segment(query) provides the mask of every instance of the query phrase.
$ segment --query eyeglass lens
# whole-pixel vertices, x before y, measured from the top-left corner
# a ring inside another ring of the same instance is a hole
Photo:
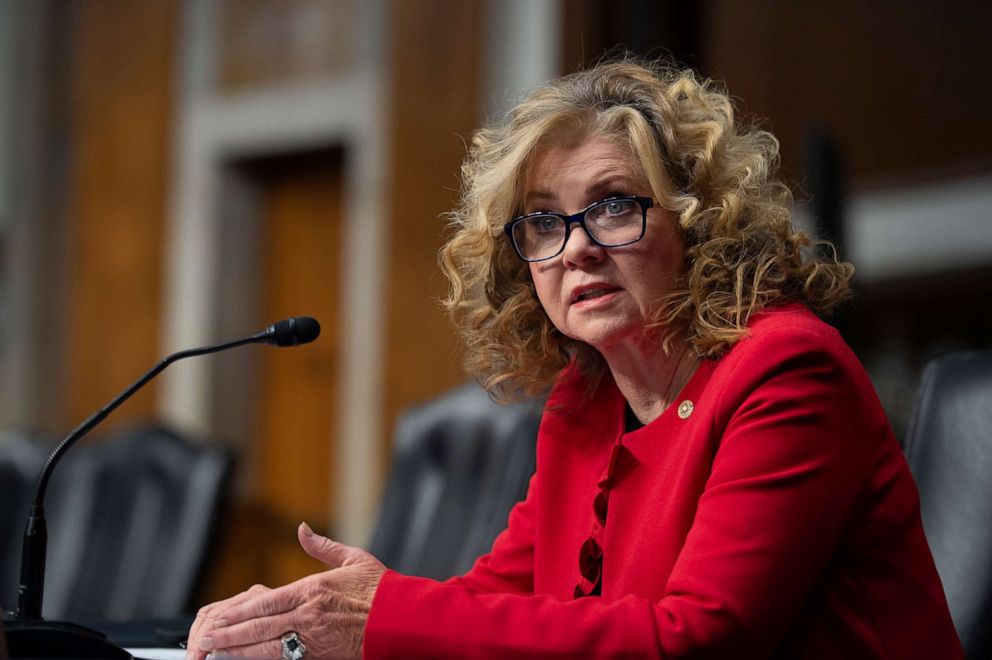
[[[583,218],[583,224],[587,232],[594,241],[605,247],[614,247],[634,242],[640,238],[643,227],[643,209],[637,200],[620,199],[603,201],[587,209]],[[537,260],[553,256],[561,251],[567,239],[566,221],[562,216],[548,214],[524,217],[514,225],[512,230],[513,240],[522,256],[529,260]]]

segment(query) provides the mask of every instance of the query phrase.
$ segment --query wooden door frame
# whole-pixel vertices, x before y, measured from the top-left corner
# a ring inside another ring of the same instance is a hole
[[[382,199],[386,173],[387,107],[382,35],[387,3],[380,0],[360,2],[359,43],[364,52],[355,58],[355,70],[308,86],[253,91],[226,96],[217,95],[210,73],[214,69],[218,3],[190,0],[185,4],[182,37],[183,61],[177,117],[177,150],[165,258],[164,351],[218,341],[226,323],[217,313],[221,281],[229,280],[216,268],[223,241],[220,229],[225,200],[226,163],[263,157],[321,145],[336,145],[348,153],[344,178],[344,217],[340,254],[342,366],[340,370],[334,439],[338,464],[331,493],[341,514],[335,522],[340,541],[364,544],[377,509],[381,475],[382,400],[383,319],[385,312],[381,295],[387,211]],[[211,434],[210,412],[214,404],[212,361],[202,359],[166,373],[157,408],[162,419],[193,432]],[[250,195],[241,200],[250,210]]]

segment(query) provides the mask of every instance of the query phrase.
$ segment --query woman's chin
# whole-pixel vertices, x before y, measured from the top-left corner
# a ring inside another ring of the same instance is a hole
[[[568,334],[571,338],[584,342],[605,355],[618,346],[644,336],[645,330],[643,323],[639,321],[635,323],[624,323],[617,319],[597,319],[596,321],[581,324],[577,327],[571,328]]]

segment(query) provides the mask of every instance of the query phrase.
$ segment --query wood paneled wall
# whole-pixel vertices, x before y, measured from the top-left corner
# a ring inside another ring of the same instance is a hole
[[[66,320],[67,424],[75,424],[112,397],[157,361],[159,353],[163,232],[168,171],[178,3],[174,0],[89,0],[72,3],[77,16],[73,37],[70,154],[68,305]],[[154,404],[154,383],[115,414],[111,424],[151,416]]]
[[[785,172],[796,181],[803,176],[805,140],[809,129],[821,126],[837,139],[852,181],[891,179],[928,170],[956,169],[968,161],[985,168],[992,166],[992,132],[986,127],[992,107],[991,39],[992,3],[940,2],[909,0],[896,4],[851,2],[806,2],[709,0],[703,13],[701,61],[706,74],[725,79],[731,93],[743,100],[742,110],[769,118],[771,129],[781,141]]]
[[[772,0],[712,0],[684,3],[662,3],[651,0],[622,0],[606,3],[595,0],[564,0],[563,63],[567,72],[590,65],[607,53],[621,53],[624,48],[649,57],[669,55],[711,77],[725,81],[743,113],[770,120],[767,124],[781,141],[782,159],[788,178],[801,182],[805,166],[804,145],[810,130],[824,130],[837,139],[852,177],[872,179],[898,177],[927,168],[943,174],[973,163],[972,169],[987,169],[992,161],[992,132],[984,129],[992,106],[992,76],[988,63],[992,57],[992,4],[971,2],[936,3],[929,0],[906,0],[897,4],[882,3]]]
[[[482,1],[413,0],[393,3],[392,61],[393,83],[390,128],[392,147],[389,254],[375,256],[386,263],[388,317],[385,379],[387,415],[387,429],[391,429],[399,410],[438,394],[464,380],[454,329],[436,300],[444,296],[448,288],[435,259],[443,241],[445,220],[440,216],[454,207],[458,197],[460,164],[466,152],[466,143],[479,121],[478,98],[482,8]]]

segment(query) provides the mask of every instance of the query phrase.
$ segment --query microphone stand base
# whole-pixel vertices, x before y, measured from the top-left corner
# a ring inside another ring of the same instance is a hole
[[[72,623],[41,620],[4,620],[3,624],[7,640],[7,650],[10,658],[65,658],[121,660],[133,660],[132,656],[122,648],[109,641],[103,633]]]

